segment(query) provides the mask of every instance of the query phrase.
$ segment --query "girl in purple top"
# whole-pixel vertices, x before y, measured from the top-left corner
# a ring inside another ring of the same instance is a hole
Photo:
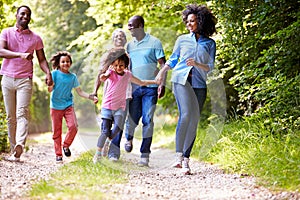
[[[101,160],[104,145],[107,138],[110,140],[116,136],[121,131],[124,124],[125,117],[126,97],[126,92],[128,84],[130,81],[136,84],[144,86],[150,84],[154,84],[158,83],[154,80],[145,80],[143,81],[133,76],[131,72],[127,70],[129,63],[129,59],[126,53],[124,48],[112,48],[108,53],[106,62],[111,63],[108,70],[103,74],[100,75],[99,78],[101,82],[107,81],[107,87],[106,91],[103,96],[101,113],[102,123],[102,128],[101,133],[98,139],[97,148],[96,152],[94,156],[93,161],[95,164]],[[115,124],[112,130],[112,124]]]

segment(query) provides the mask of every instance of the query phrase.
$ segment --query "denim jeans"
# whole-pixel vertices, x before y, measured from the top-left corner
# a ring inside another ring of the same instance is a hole
[[[176,100],[179,112],[179,116],[178,123],[176,129],[176,152],[182,152],[184,157],[189,158],[191,153],[192,148],[196,137],[197,128],[200,117],[200,114],[204,104],[206,98],[207,88],[192,88],[188,81],[185,86],[177,83],[173,83],[173,90]]]
[[[143,123],[142,132],[142,143],[140,148],[141,156],[142,157],[148,158],[151,151],[150,149],[152,141],[153,132],[154,124],[153,119],[157,101],[158,98],[157,93],[157,87],[147,87],[143,86],[141,87],[133,88],[133,92],[131,101],[129,103],[129,113],[128,117],[126,121],[126,129],[125,136],[127,140],[132,140],[134,137],[134,132],[139,122],[140,118],[142,118],[142,125]]]
[[[3,76],[1,83],[3,96],[6,112],[7,118],[8,134],[10,145],[12,152],[16,145],[21,145],[24,147],[28,133],[29,113],[29,107],[30,101],[32,94],[32,78],[23,78],[19,79],[13,78],[7,76]]]
[[[116,136],[112,139],[111,144],[109,147],[108,155],[109,159],[110,157],[114,157],[119,159],[120,157],[121,152],[120,151],[120,145],[123,133],[123,130],[124,126],[122,126],[120,131]],[[126,99],[126,105],[124,117],[124,121],[128,114],[129,107],[129,103],[130,99],[128,99],[130,98]]]
[[[119,135],[123,128],[125,119],[125,111],[121,109],[119,109],[115,111],[103,108],[102,107],[101,114],[102,120],[101,129],[101,133],[98,139],[97,146],[98,147],[103,148],[105,142],[107,137],[111,139],[112,139]],[[113,123],[114,125],[112,129],[112,127]]]

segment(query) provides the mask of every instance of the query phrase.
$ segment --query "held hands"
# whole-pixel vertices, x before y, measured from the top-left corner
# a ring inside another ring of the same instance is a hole
[[[89,97],[87,97],[95,103],[93,104],[97,104],[98,103],[98,99],[96,94],[89,94]]]
[[[156,83],[156,84],[160,85],[163,81],[163,73],[161,69],[158,74],[157,74],[155,79]]]
[[[52,86],[53,84],[52,76],[51,73],[48,73],[46,76],[46,77],[45,81],[48,86]]]

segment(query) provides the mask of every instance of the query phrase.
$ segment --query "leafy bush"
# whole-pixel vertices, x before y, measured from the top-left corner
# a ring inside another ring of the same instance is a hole
[[[299,60],[298,45],[300,41],[298,33],[300,31],[299,18],[300,15],[297,1],[291,1],[287,0],[281,1],[277,0],[265,1],[238,1],[235,0],[231,1],[215,1],[215,7],[223,34],[222,42],[220,44],[219,61],[224,73],[223,75],[228,85],[228,98],[231,102],[229,104],[238,114],[251,115],[258,113],[258,118],[264,117],[265,121],[270,120],[271,123],[266,127],[270,132],[277,131],[286,130],[288,126],[296,126],[292,128],[299,130],[299,119],[300,115],[299,94],[300,89],[299,80]]]
[[[7,150],[8,146],[7,135],[6,117],[3,101],[2,96],[2,92],[0,92],[1,97],[0,106],[0,152],[2,152],[6,150]]]

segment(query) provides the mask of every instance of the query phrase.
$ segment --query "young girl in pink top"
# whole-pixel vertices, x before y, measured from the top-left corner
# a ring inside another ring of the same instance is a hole
[[[106,73],[100,75],[99,78],[101,82],[107,81],[107,88],[102,100],[102,104],[101,115],[102,120],[101,133],[98,139],[97,148],[93,161],[95,163],[99,162],[102,156],[102,150],[104,146],[106,139],[109,138],[110,140],[116,136],[122,129],[125,119],[126,95],[127,86],[130,81],[136,84],[144,86],[150,84],[156,84],[156,80],[141,80],[133,76],[131,72],[127,70],[129,63],[129,59],[126,53],[124,48],[114,48],[109,51],[106,62],[111,63]],[[115,124],[112,130],[112,124]]]

